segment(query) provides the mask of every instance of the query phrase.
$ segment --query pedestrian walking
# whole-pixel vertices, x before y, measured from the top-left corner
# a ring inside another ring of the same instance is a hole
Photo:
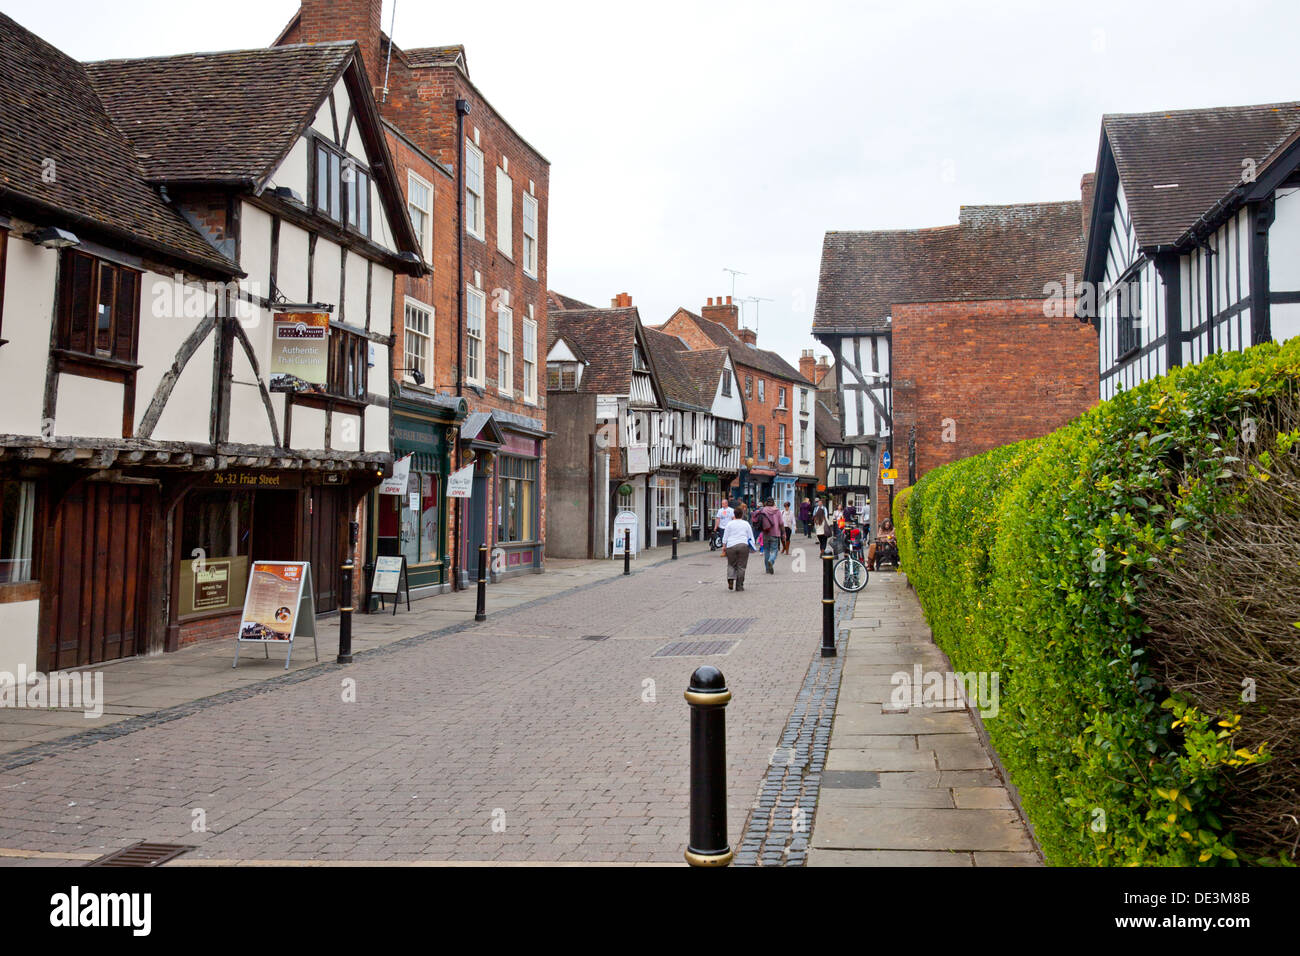
[[[715,514],[714,531],[724,531],[728,523],[737,516],[734,508],[732,508],[728,500],[724,499]]]
[[[789,555],[790,542],[795,525],[795,518],[794,513],[789,502],[785,502],[783,508],[781,515],[782,523],[782,552]]]
[[[812,520],[813,504],[812,499],[806,497],[800,506],[799,513],[799,521],[801,522],[806,538],[811,538],[812,532]]]
[[[749,555],[756,547],[752,528],[744,516],[742,505],[727,522],[723,534],[723,551],[727,564],[727,581],[729,590],[743,591],[745,574]]]
[[[812,513],[812,519],[813,529],[818,541],[819,553],[825,554],[827,538],[829,534],[830,518],[824,501],[819,501]]]
[[[773,499],[767,498],[762,508],[755,512],[754,526],[761,533],[761,545],[764,555],[765,573],[774,574],[775,561],[783,539],[783,526],[780,512],[776,507]]]

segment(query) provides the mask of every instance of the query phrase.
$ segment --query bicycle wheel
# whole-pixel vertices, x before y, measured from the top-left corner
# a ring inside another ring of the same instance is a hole
[[[837,586],[842,590],[853,592],[859,591],[866,586],[869,577],[866,565],[851,555],[840,559],[833,566],[833,578]]]

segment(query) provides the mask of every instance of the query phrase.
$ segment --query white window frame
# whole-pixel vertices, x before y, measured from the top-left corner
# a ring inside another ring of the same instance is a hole
[[[480,240],[485,240],[485,219],[484,156],[482,151],[467,139],[465,143],[465,163],[466,215],[465,227],[468,234]],[[473,187],[477,178],[477,192]]]
[[[765,379],[759,378],[757,382],[757,399],[759,403],[765,403]]]
[[[495,305],[498,317],[498,391],[500,395],[513,398],[513,310],[508,304],[508,295],[504,292]]]
[[[513,181],[503,167],[499,166],[496,169],[496,203],[497,217],[496,230],[498,251],[513,261]]]
[[[409,369],[414,366],[411,360],[410,341],[413,336],[425,340],[421,362],[415,365],[423,375],[427,383],[433,380],[432,370],[434,366],[435,311],[433,307],[409,296],[405,296],[403,312],[403,365],[408,371],[403,371],[403,380],[413,382],[413,377]],[[411,328],[409,310],[415,309],[427,315],[427,332],[420,332]]]
[[[539,257],[538,232],[538,219],[539,209],[536,197],[524,192],[521,215],[523,240],[523,269],[525,274],[533,278],[537,278]],[[530,224],[531,218],[531,233],[529,228]]]
[[[483,290],[467,285],[466,309],[467,341],[465,378],[468,383],[481,386],[485,383],[484,328],[486,305],[486,296]],[[474,348],[477,344],[477,358]],[[474,331],[477,323],[477,333]]]
[[[538,326],[536,320],[532,316],[532,306],[529,305],[529,316],[524,319],[523,326],[523,358],[524,392],[525,401],[532,404],[537,404],[537,334]]]
[[[432,262],[432,255],[433,235],[432,224],[434,192],[432,184],[412,170],[408,170],[408,188],[407,192],[408,214],[411,207],[417,210],[423,215],[424,223],[423,228],[418,229],[421,248],[425,262]],[[428,199],[428,209],[415,203],[412,197],[412,184],[416,184],[426,191]]]

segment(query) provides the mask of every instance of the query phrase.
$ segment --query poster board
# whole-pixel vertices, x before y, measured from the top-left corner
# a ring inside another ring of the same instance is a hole
[[[237,667],[240,649],[243,643],[262,643],[269,659],[269,644],[287,644],[285,670],[289,666],[294,640],[300,636],[312,636],[317,661],[320,657],[316,643],[314,594],[310,562],[295,562],[258,561],[253,563],[249,576],[237,639],[235,659],[232,667]]]
[[[613,543],[612,557],[622,557],[624,553],[625,531],[631,531],[631,554],[634,558],[639,552],[638,518],[635,512],[625,510],[618,512],[614,520]]]
[[[409,596],[409,584],[405,554],[396,556],[380,556],[375,559],[370,592],[372,596],[380,596],[382,606],[384,597],[391,597],[393,602],[393,614],[396,614],[400,593],[405,595],[406,609],[410,611]]]
[[[328,363],[329,312],[290,312],[273,314],[272,349],[269,370],[269,390],[273,392],[322,393],[326,391]]]

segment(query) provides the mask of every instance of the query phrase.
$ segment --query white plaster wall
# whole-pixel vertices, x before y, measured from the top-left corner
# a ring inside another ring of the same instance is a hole
[[[379,406],[365,406],[365,452],[382,452],[390,450],[389,441],[389,409]]]
[[[250,290],[264,297],[271,297],[269,288],[272,218],[268,213],[246,202],[242,204],[240,230],[240,266],[247,274],[247,283]]]
[[[146,273],[143,281],[137,359],[142,367],[137,374],[135,416],[135,427],[137,433],[165,372],[171,367],[185,340],[212,309],[214,297],[203,284],[193,281],[186,286],[176,282],[175,277]],[[199,363],[197,352],[187,365],[182,377],[190,376],[192,388],[202,387],[210,397],[212,362]],[[189,420],[189,431],[175,436],[178,440],[207,441],[209,436],[208,405]],[[173,389],[168,405],[177,400],[177,390]],[[177,419],[174,427],[185,428],[185,422]],[[160,437],[156,428],[151,437]]]
[[[122,424],[124,389],[122,384],[77,375],[61,374],[59,378],[54,429],[55,437],[122,438]]]
[[[1268,247],[1270,291],[1300,291],[1300,189],[1278,189],[1275,194],[1275,219],[1269,230]]]
[[[45,380],[51,337],[58,257],[57,252],[35,246],[12,235],[8,239],[5,270],[2,336],[9,342],[0,348],[0,434],[40,435]]]
[[[378,244],[391,251],[397,251],[396,243],[393,237],[393,232],[382,204],[378,187],[372,180],[371,187],[371,239]]]
[[[331,432],[331,449],[343,451],[360,451],[361,445],[361,415],[347,414],[337,410],[332,419]]]
[[[307,301],[308,284],[309,232],[282,220],[279,238],[277,273],[277,287],[289,302],[302,303]],[[314,297],[320,302],[319,291],[313,290]],[[319,258],[320,252],[319,245],[316,252]]]
[[[346,286],[344,292],[343,319],[350,324],[359,328],[365,328],[366,319],[367,275],[367,260],[349,250],[346,261]]]
[[[210,436],[214,339],[210,334],[196,350],[175,384],[165,408],[151,437],[161,441],[208,441]]]
[[[30,673],[36,671],[39,601],[29,601],[0,604],[0,670],[15,674],[21,664]]]
[[[253,384],[245,384],[255,382],[253,369],[242,347],[236,343],[232,360],[231,409],[229,427],[230,442],[263,445],[273,445],[273,438],[266,411],[261,399],[260,389]]]
[[[371,298],[371,331],[383,335],[392,334],[393,324],[394,272],[386,267],[376,264],[373,268]]]
[[[286,186],[292,188],[306,202],[310,202],[308,191],[309,176],[308,171],[309,154],[308,147],[308,138],[304,136],[299,138],[269,181],[268,188]]]
[[[314,302],[337,306],[339,302],[341,271],[340,246],[321,237],[316,244],[313,261],[314,271],[312,298]],[[337,307],[333,316],[337,318]]]
[[[323,410],[295,404],[292,420],[292,448],[306,450],[324,450],[324,440],[326,415]]]
[[[1300,334],[1300,304],[1272,304],[1270,310],[1270,319],[1273,341],[1283,342]]]

